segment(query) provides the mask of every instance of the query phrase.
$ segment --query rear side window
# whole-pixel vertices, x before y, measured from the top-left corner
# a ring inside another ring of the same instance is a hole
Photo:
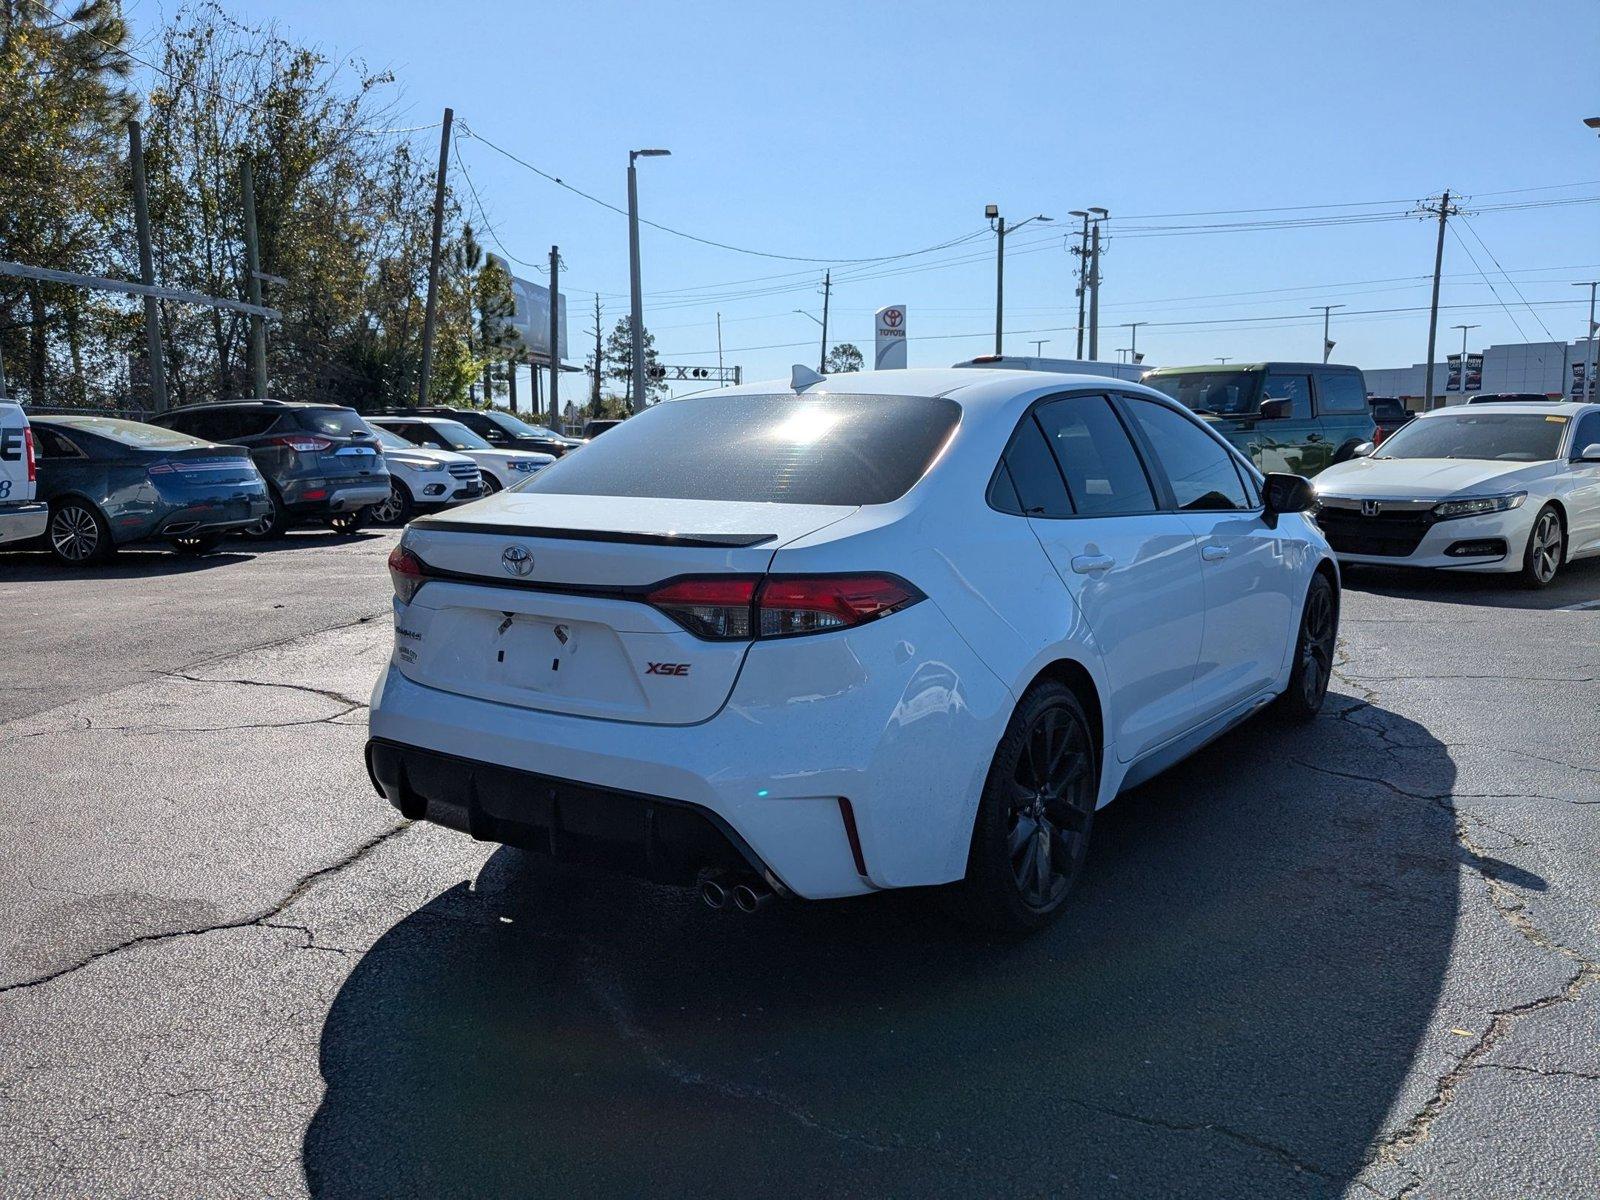
[[[41,460],[75,459],[84,457],[83,452],[66,437],[52,429],[36,423],[33,427],[37,457]]]
[[[1230,453],[1212,437],[1186,417],[1151,401],[1128,397],[1126,403],[1136,422],[1151,444],[1156,457],[1172,488],[1179,510],[1239,510],[1253,507]]]
[[[661,403],[609,430],[578,453],[558,459],[518,488],[519,492],[853,506],[886,503],[903,495],[923,476],[959,422],[960,406],[947,398],[833,395],[815,397],[775,395],[771,396],[705,396]]]
[[[1059,464],[1074,508],[1078,515],[1112,516],[1156,512],[1157,505],[1138,455],[1121,422],[1104,396],[1080,396],[1048,402],[1037,409],[1035,413]]]
[[[1368,412],[1364,384],[1360,376],[1348,371],[1324,371],[1317,374],[1317,407],[1320,414],[1328,415],[1345,414],[1363,414]]]
[[[1060,473],[1043,433],[1033,415],[1029,413],[1019,425],[1004,456],[1001,470],[991,491],[991,502],[1001,510],[1029,516],[1062,517],[1073,515],[1073,510]],[[1008,498],[1014,503],[1014,507],[1007,507]]]
[[[1312,412],[1309,374],[1270,373],[1266,378],[1262,399],[1289,399],[1291,403],[1290,417],[1294,419],[1310,419]]]

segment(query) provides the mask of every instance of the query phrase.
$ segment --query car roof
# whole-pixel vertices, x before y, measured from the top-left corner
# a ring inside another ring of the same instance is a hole
[[[412,423],[435,424],[448,422],[460,424],[454,417],[446,417],[422,414],[413,415],[393,413],[371,415],[365,419],[381,424],[386,421],[402,421]]]
[[[1530,415],[1561,415],[1573,417],[1592,411],[1600,411],[1600,403],[1565,401],[1509,401],[1497,403],[1471,404],[1456,404],[1417,414],[1419,418],[1437,416],[1469,411],[1474,415],[1500,413]]]
[[[288,409],[341,409],[350,407],[327,402],[286,401],[266,398],[205,402],[178,406],[160,415],[169,415],[179,412],[186,412],[254,407],[264,407]]]
[[[1097,375],[996,368],[948,367],[853,372],[831,375],[796,391],[787,379],[748,383],[703,394],[707,397],[793,395],[799,397],[834,395],[867,395],[954,399],[965,407],[1000,406],[1022,395],[1081,389],[1141,389],[1165,401],[1166,397],[1133,381]]]
[[[1169,375],[1191,373],[1223,373],[1260,371],[1272,369],[1358,371],[1354,365],[1346,364],[1305,362],[1286,360],[1269,360],[1256,362],[1235,362],[1156,367],[1149,371],[1148,375]]]

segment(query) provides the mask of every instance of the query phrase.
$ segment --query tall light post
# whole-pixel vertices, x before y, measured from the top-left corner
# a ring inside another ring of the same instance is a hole
[[[1052,339],[1030,339],[1035,346],[1035,358],[1042,357],[1042,346],[1049,343]]]
[[[1590,392],[1596,391],[1598,385],[1595,380],[1597,365],[1595,354],[1596,325],[1595,320],[1596,290],[1600,285],[1600,281],[1594,282],[1571,284],[1576,287],[1588,287],[1590,291],[1589,310],[1584,356],[1585,372],[1583,388],[1578,399],[1587,399]],[[1595,118],[1596,125],[1600,127],[1600,118]]]
[[[1138,362],[1137,345],[1137,327],[1150,322],[1144,321],[1124,323],[1124,327],[1130,328],[1130,335],[1129,362],[1134,363]]]
[[[1322,311],[1324,315],[1324,329],[1322,363],[1328,363],[1334,343],[1330,339],[1330,315],[1332,310],[1345,307],[1344,303],[1335,305],[1317,305],[1311,306],[1312,311]]]
[[[1467,389],[1467,335],[1469,330],[1480,327],[1476,324],[1458,324],[1450,328],[1462,330],[1462,348],[1460,360],[1460,384],[1459,393],[1464,401]]]
[[[997,235],[997,274],[996,295],[995,356],[1003,353],[1003,291],[1004,245],[1008,227],[996,204],[986,205],[985,214]],[[1048,223],[1053,219],[1040,213],[1009,228],[1011,233],[1035,221]]]
[[[640,251],[636,172],[635,160],[640,157],[658,157],[671,155],[668,149],[657,149],[630,150],[627,177],[629,212],[630,255],[632,384],[631,409],[636,414],[645,408],[646,392],[646,378],[640,268]]]
[[[1089,291],[1089,360],[1098,360],[1100,260],[1100,223],[1109,217],[1108,209],[1092,206],[1088,210],[1091,215],[1092,225],[1090,248],[1090,270],[1086,285]]]

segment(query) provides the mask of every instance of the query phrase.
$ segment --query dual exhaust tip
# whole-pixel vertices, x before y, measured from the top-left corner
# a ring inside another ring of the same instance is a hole
[[[720,911],[736,910],[746,914],[754,914],[773,899],[773,892],[763,883],[754,879],[741,880],[732,884],[714,877],[708,877],[701,882],[699,892],[701,899],[709,908]]]

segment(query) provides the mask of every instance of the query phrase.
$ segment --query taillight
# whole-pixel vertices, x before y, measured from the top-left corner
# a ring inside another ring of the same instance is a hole
[[[1380,445],[1388,434],[1388,431],[1381,425],[1375,427],[1373,437],[1370,439],[1374,447]]]
[[[653,590],[645,598],[648,603],[670,616],[696,636],[713,640],[744,640],[752,637],[752,604],[758,580],[752,577],[725,576],[719,577],[680,579]]]
[[[428,577],[426,566],[418,556],[401,546],[395,546],[388,558],[388,566],[395,595],[402,604],[409,604]]]
[[[901,579],[885,575],[810,577],[769,577],[758,596],[759,637],[771,638],[830,631],[858,625],[903,609],[924,598],[922,593]]]
[[[332,448],[334,443],[328,439],[313,435],[297,434],[288,434],[275,437],[270,440],[274,443],[285,446],[297,452],[305,453],[325,451]]]
[[[767,639],[833,631],[859,625],[900,610],[926,598],[919,590],[895,576],[876,574],[816,576],[717,576],[674,580],[646,594],[645,600],[699,637],[715,640]]]
[[[27,426],[24,430],[24,449],[28,482],[37,482],[37,472],[33,430]]]

